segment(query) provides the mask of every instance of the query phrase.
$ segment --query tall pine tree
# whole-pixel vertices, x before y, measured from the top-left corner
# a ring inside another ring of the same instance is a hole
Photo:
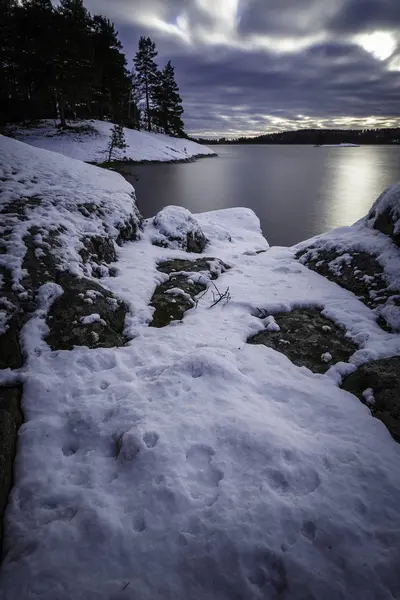
[[[154,60],[158,53],[154,42],[148,37],[142,36],[139,41],[138,50],[135,56],[134,61],[138,86],[141,93],[141,98],[145,101],[147,126],[148,131],[152,131],[151,118],[152,102],[154,95],[155,87],[157,83],[157,77],[158,69]]]
[[[169,60],[164,69],[159,73],[154,91],[155,109],[155,120],[158,126],[163,129],[165,133],[176,137],[180,137],[184,136],[184,125],[181,117],[183,113],[182,100],[179,93],[179,89],[175,79],[174,68]]]
[[[118,122],[122,122],[124,115],[128,114],[128,107],[130,98],[131,82],[130,75],[126,68],[126,58],[122,51],[122,47],[113,23],[103,16],[95,15],[92,21],[92,33],[94,53],[93,61],[94,75],[90,111],[102,118],[106,117]]]
[[[91,33],[91,18],[83,4],[82,0],[60,0],[57,16],[57,34],[59,38],[58,52],[55,58],[56,64],[56,89],[61,125],[66,126],[66,109],[68,106],[71,116],[75,116],[77,103],[87,102],[93,80],[93,72],[91,68],[93,64],[93,51]]]

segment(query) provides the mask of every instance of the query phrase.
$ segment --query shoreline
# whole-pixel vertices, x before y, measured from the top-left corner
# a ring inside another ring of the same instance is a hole
[[[180,164],[191,163],[195,162],[200,159],[213,158],[217,158],[219,154],[216,153],[212,154],[198,154],[184,159],[168,160],[164,161],[158,160],[133,160],[129,159],[125,160],[118,160],[110,162],[106,161],[102,163],[92,162],[88,162],[88,164],[109,170],[113,170],[117,172],[121,173],[121,171],[115,167],[120,166],[153,165],[158,164],[162,165],[167,164]]]

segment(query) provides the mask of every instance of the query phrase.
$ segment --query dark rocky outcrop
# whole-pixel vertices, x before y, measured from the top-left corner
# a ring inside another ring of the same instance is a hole
[[[373,205],[367,217],[367,225],[381,232],[390,237],[395,244],[400,248],[400,184],[395,184],[384,191],[379,197]]]
[[[21,385],[11,387],[0,387],[0,548],[1,550],[2,527],[2,516],[6,507],[9,493],[11,488],[13,476],[13,465],[16,449],[16,443],[18,430],[23,421],[23,416],[20,407],[22,389]]]
[[[102,286],[89,279],[74,277],[67,273],[61,273],[56,282],[63,288],[64,293],[55,300],[47,316],[47,324],[50,330],[45,340],[53,350],[68,350],[76,346],[86,346],[91,348],[123,346],[128,339],[124,336],[124,328],[125,318],[129,307]],[[85,318],[90,320],[90,315],[98,315],[98,319],[91,322],[85,322]]]
[[[212,258],[202,258],[195,261],[176,259],[160,262],[157,266],[158,270],[170,276],[168,280],[158,285],[151,300],[151,306],[155,309],[150,326],[155,327],[163,327],[175,320],[181,320],[186,312],[196,305],[196,298],[200,293],[205,292],[208,286],[208,280],[215,280],[220,274],[231,267],[218,259]],[[203,278],[192,279],[186,274],[195,272],[204,274]],[[177,292],[181,289],[181,293]]]
[[[394,329],[382,308],[399,306],[400,312],[400,291],[389,288],[384,269],[375,255],[362,251],[354,251],[350,253],[341,249],[331,249],[319,248],[317,243],[301,251],[296,256],[304,265],[356,295],[359,299],[369,307],[376,310],[377,321],[383,329],[390,331]]]
[[[372,361],[363,365],[343,380],[341,388],[357,396],[363,403],[368,405],[373,415],[384,423],[395,440],[400,443],[400,356],[396,356],[390,358]],[[370,395],[366,394],[366,390],[372,392],[372,399],[369,399]]]
[[[274,315],[274,320],[279,328],[266,329],[249,338],[247,342],[251,344],[262,344],[280,352],[284,354],[297,366],[305,366],[317,373],[324,373],[334,364],[340,361],[347,361],[353,353],[357,350],[357,346],[345,336],[345,332],[334,323],[322,315],[320,310],[313,308],[304,309],[300,308],[287,312]]]
[[[183,272],[204,272],[210,275],[211,279],[217,279],[220,273],[222,273],[231,268],[231,267],[219,259],[208,257],[204,257],[196,260],[182,259],[175,259],[163,261],[158,263],[157,268],[159,271],[167,274]]]
[[[194,307],[195,303],[194,297],[206,290],[207,286],[205,283],[192,283],[188,282],[188,278],[184,276],[173,276],[167,281],[158,285],[152,297],[150,305],[155,309],[150,326],[155,327],[164,327],[173,321],[182,319],[186,311]],[[169,294],[168,292],[175,289],[181,289],[183,294]]]

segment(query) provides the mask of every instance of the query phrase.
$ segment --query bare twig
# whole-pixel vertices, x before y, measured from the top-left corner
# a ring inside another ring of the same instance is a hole
[[[206,289],[195,301],[195,307],[197,307],[200,300],[210,291],[212,292],[213,302],[209,308],[213,307],[217,304],[222,301],[228,302],[231,298],[231,293],[230,295],[229,286],[222,294],[214,282],[211,279]],[[215,292],[211,288],[211,284],[215,288]]]

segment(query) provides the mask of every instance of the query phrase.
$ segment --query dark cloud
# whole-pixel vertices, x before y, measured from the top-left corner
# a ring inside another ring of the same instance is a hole
[[[382,29],[388,29],[393,30],[400,27],[400,0],[347,0],[341,9],[331,18],[327,24],[327,28],[339,33],[360,32]]]
[[[239,30],[241,34],[258,33],[267,33],[278,36],[291,35],[301,35],[313,33],[320,30],[324,23],[324,21],[331,12],[329,6],[330,2],[318,0],[280,0],[277,2],[274,0],[249,0],[242,3],[242,7],[239,13]]]
[[[103,13],[113,19],[118,29],[130,66],[140,35],[150,35],[157,43],[160,65],[172,58],[184,102],[186,127],[189,132],[203,135],[222,134],[231,135],[256,134],[283,129],[320,126],[349,126],[400,125],[400,71],[390,70],[389,65],[399,52],[398,63],[400,68],[400,51],[395,50],[391,58],[380,61],[375,53],[364,49],[356,36],[386,29],[395,33],[400,23],[400,0],[278,0],[238,0],[235,29],[215,29],[215,19],[221,19],[221,14],[213,14],[214,7],[223,6],[216,0],[85,0],[91,12]],[[187,40],[179,31],[179,17],[186,19],[189,35]],[[235,0],[227,0],[224,6],[233,5]]]

